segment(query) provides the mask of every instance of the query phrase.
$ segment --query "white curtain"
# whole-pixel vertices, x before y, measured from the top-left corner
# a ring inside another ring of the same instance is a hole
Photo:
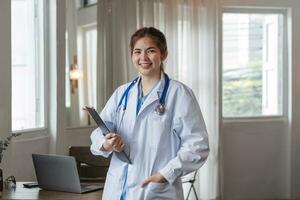
[[[132,77],[136,74],[130,60],[129,42],[130,36],[136,29],[145,26],[153,26],[165,33],[167,40],[169,53],[166,63],[166,72],[173,78],[183,82],[192,88],[199,101],[207,127],[209,135],[210,149],[210,154],[208,160],[203,167],[199,170],[196,182],[196,188],[199,199],[216,199],[220,197],[219,171],[219,151],[218,116],[218,108],[217,69],[216,57],[217,53],[216,46],[216,0],[100,0],[99,10],[98,19],[100,28],[99,37],[109,34],[109,40],[99,44],[99,48],[107,50],[105,59],[110,58],[105,62],[99,63],[99,69],[103,71],[108,70],[112,79],[102,83],[108,88],[106,97],[111,94],[112,90],[122,83],[130,81]],[[99,21],[102,14],[106,16],[102,16],[103,24]],[[110,42],[109,46],[102,45]]]

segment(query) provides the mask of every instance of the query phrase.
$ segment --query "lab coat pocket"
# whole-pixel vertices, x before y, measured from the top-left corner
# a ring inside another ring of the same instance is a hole
[[[159,183],[151,182],[150,181],[148,190],[149,188],[148,194],[146,199],[152,200],[161,199],[167,200],[168,199],[172,200],[176,199],[176,193],[173,186],[168,183],[168,182],[163,183]]]
[[[165,192],[165,191],[168,187],[169,183],[168,182],[158,183],[154,182],[150,182],[150,187],[153,192]]]

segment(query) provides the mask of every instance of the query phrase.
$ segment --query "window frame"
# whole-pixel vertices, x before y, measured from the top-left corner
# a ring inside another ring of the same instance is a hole
[[[42,11],[44,13],[39,13],[37,14],[42,16],[42,21],[34,22],[39,24],[33,28],[35,28],[34,33],[40,33],[42,29],[42,33],[34,45],[38,49],[35,52],[35,56],[36,70],[39,71],[35,73],[42,75],[38,79],[42,79],[43,83],[42,87],[34,85],[35,89],[39,92],[44,91],[42,96],[40,100],[43,101],[43,105],[41,109],[43,111],[42,115],[44,119],[44,123],[41,127],[29,128],[22,129],[18,130],[12,130],[11,128],[12,133],[25,133],[44,132],[48,127],[48,116],[47,114],[49,109],[48,104],[48,96],[49,98],[48,92],[49,84],[48,86],[49,78],[47,75],[49,72],[49,32],[49,12],[50,14],[49,7],[49,2],[45,0],[34,0],[35,10],[35,14]],[[44,68],[36,67],[41,65],[42,63]],[[42,9],[38,9],[37,6],[41,6],[42,4]],[[38,58],[41,54],[43,58],[41,59]],[[41,1],[43,3],[37,3]],[[42,26],[40,26],[42,22]]]
[[[220,110],[220,117],[224,120],[228,122],[233,121],[253,121],[258,120],[281,119],[286,119],[288,116],[288,97],[290,92],[288,91],[289,81],[289,74],[291,69],[291,65],[289,57],[289,53],[291,52],[290,39],[291,38],[289,29],[288,24],[289,17],[288,16],[289,12],[289,8],[280,7],[274,8],[270,7],[254,6],[223,6],[219,14],[219,35],[218,33],[219,41],[219,69],[219,88]],[[268,115],[246,116],[234,116],[232,117],[224,116],[223,109],[223,13],[234,13],[265,14],[283,14],[283,27],[282,34],[283,32],[282,40],[282,48],[288,50],[282,52],[282,64],[281,71],[282,81],[281,85],[282,99],[282,114],[274,115]]]

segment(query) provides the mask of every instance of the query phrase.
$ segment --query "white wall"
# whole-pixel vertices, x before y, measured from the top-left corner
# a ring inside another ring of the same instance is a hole
[[[223,156],[224,197],[229,200],[234,199],[272,199],[276,198],[285,199],[289,199],[290,173],[290,163],[289,152],[290,146],[288,134],[286,131],[286,123],[281,121],[271,120],[267,122],[263,121],[230,123],[228,122],[222,127],[223,141],[222,157]]]
[[[291,91],[293,95],[291,102],[292,108],[291,107],[292,113],[291,112],[292,124],[292,135],[291,139],[292,149],[291,153],[292,165],[291,175],[292,183],[291,181],[292,186],[291,191],[292,189],[292,197],[295,199],[300,199],[300,159],[299,155],[300,149],[300,88],[300,47],[300,20],[299,22],[300,16],[300,0],[295,0],[293,8],[293,16],[294,20],[293,21],[293,41],[291,44],[293,47],[293,58],[292,62],[293,66],[293,69],[291,73],[292,81],[292,89]]]
[[[10,20],[11,16],[10,5],[10,0],[2,0],[0,3],[0,62],[0,119],[0,139],[3,139],[7,137],[11,131],[11,91],[8,89],[11,88],[11,61],[10,57],[11,47],[10,39],[11,29]],[[4,152],[5,155],[2,161],[2,167],[4,168],[4,177],[8,173],[5,169],[9,169],[10,164],[9,161],[8,156],[10,153],[9,149]]]
[[[35,174],[33,170],[33,165],[31,155],[33,153],[38,153],[45,154],[49,153],[49,141],[50,139],[48,134],[46,133],[38,132],[36,133],[29,133],[28,132],[26,136],[19,136],[23,138],[19,138],[12,143],[11,148],[11,159],[12,173],[9,175],[14,175],[18,181],[28,181],[35,180]]]

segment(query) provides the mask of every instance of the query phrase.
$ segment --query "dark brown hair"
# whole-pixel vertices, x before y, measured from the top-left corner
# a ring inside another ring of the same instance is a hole
[[[166,54],[167,50],[167,44],[165,36],[161,31],[153,27],[145,27],[138,29],[131,37],[130,44],[131,54],[132,56],[133,52],[133,51],[135,43],[140,39],[144,37],[148,37],[152,38],[156,45],[159,49],[161,54],[164,55]]]

